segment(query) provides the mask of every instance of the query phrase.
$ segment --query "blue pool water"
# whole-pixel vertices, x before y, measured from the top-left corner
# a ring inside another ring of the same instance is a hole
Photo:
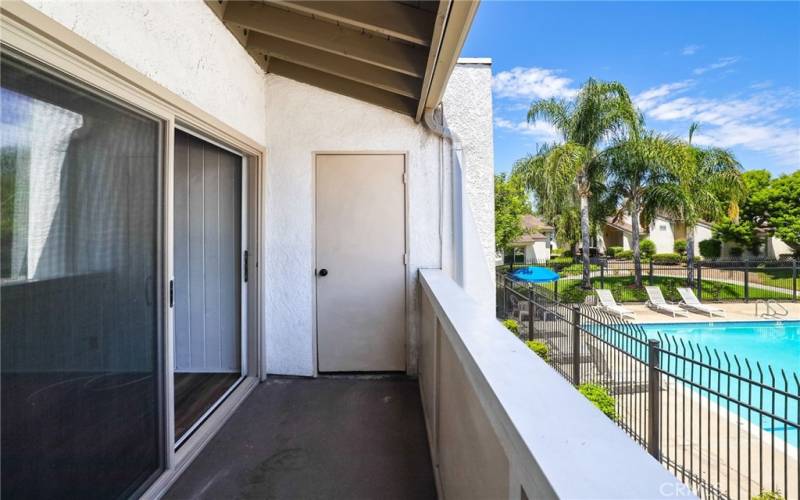
[[[771,378],[767,366],[771,366],[778,380],[777,387],[784,388],[781,370],[784,371],[789,382],[789,393],[796,393],[798,389],[794,376],[800,377],[800,321],[755,321],[751,322],[738,322],[647,324],[641,324],[649,338],[657,338],[657,332],[670,336],[677,340],[689,341],[704,348],[738,356],[741,362],[745,358],[749,360],[754,374],[758,373],[755,363],[760,363],[764,374],[764,382],[769,383]],[[763,410],[772,411],[774,405],[774,414],[785,417],[795,425],[798,421],[798,409],[795,403],[787,405],[784,396],[777,395],[773,404],[771,395],[760,397],[757,390],[747,393],[744,388],[740,396]],[[798,442],[798,429],[796,425],[786,426],[738,407],[740,415],[755,424],[796,446]],[[696,382],[709,383],[722,393],[736,397],[736,383],[725,379],[720,381],[710,380],[708,371],[702,374],[694,373],[692,377]],[[688,373],[680,373],[682,366],[678,364],[667,368],[671,372],[677,372],[683,376]],[[735,412],[735,405],[727,404],[728,409]],[[743,365],[743,373],[748,373]]]
[[[555,281],[559,279],[559,275],[555,272],[547,268],[535,266],[530,266],[518,270],[513,273],[514,277],[522,281],[538,283]]]

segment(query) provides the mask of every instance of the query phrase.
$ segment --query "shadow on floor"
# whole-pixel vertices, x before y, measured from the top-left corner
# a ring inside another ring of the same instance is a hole
[[[426,499],[437,497],[417,381],[397,378],[330,378],[308,379],[271,378],[256,388],[164,497],[170,499],[323,499]]]

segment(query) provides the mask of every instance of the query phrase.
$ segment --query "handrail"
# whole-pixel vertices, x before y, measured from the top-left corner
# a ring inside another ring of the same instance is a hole
[[[782,305],[773,299],[767,300],[768,311],[773,309],[772,315],[773,317],[777,316],[784,317],[788,315],[788,310]],[[775,311],[774,309],[780,309],[782,312]]]

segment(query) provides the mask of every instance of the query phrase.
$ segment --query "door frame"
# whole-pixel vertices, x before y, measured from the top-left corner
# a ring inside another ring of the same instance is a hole
[[[35,63],[58,72],[78,84],[119,101],[143,113],[151,115],[161,122],[160,140],[161,146],[159,181],[161,189],[158,256],[161,265],[159,276],[160,332],[157,350],[159,369],[158,388],[159,428],[157,433],[161,450],[158,469],[132,495],[159,499],[218,431],[233,412],[265,375],[265,348],[263,338],[263,278],[264,246],[262,242],[267,150],[263,145],[141,73],[24,2],[11,1],[0,4],[0,27],[2,45]],[[169,279],[174,275],[171,251],[173,243],[172,207],[173,203],[174,129],[183,126],[235,149],[248,159],[248,198],[250,206],[248,225],[248,247],[251,251],[249,285],[246,299],[248,303],[247,360],[247,376],[230,395],[179,450],[174,449],[173,377],[174,365],[172,335],[173,309],[169,307]]]
[[[404,239],[405,243],[404,254],[405,277],[404,282],[404,339],[406,363],[406,373],[409,373],[410,359],[409,351],[412,315],[412,310],[410,306],[412,302],[413,278],[411,274],[411,237],[409,221],[410,212],[409,167],[409,152],[404,150],[320,150],[312,152],[312,169],[311,182],[312,186],[311,207],[311,235],[313,266],[311,270],[312,284],[312,334],[313,377],[319,376],[318,321],[318,310],[317,283],[316,270],[318,266],[317,259],[317,225],[316,216],[318,185],[317,180],[318,156],[353,156],[357,155],[370,156],[403,156],[404,218]]]
[[[192,437],[195,431],[201,427],[207,420],[248,375],[248,316],[249,308],[248,293],[249,275],[247,282],[243,278],[240,283],[240,300],[239,317],[240,339],[239,346],[240,368],[240,376],[190,427],[179,440],[175,441],[173,447],[177,450]],[[240,239],[241,251],[239,257],[240,278],[245,276],[245,263],[244,252],[249,250],[248,225],[251,215],[252,208],[249,204],[248,193],[250,181],[248,177],[248,159],[247,155],[231,146],[226,145],[177,121],[174,127],[173,136],[173,142],[175,132],[180,131],[198,140],[205,142],[237,156],[240,160],[241,176],[240,222],[241,230]],[[174,167],[171,180],[172,190],[170,194],[170,200],[171,204],[168,209],[170,225],[173,229],[170,248],[164,250],[170,253],[173,273],[169,277],[169,281],[174,281],[174,214],[175,210],[174,201]],[[174,313],[171,322],[171,340],[173,347],[175,343]],[[174,394],[173,396],[173,426],[174,430]],[[173,377],[175,372],[173,367]]]

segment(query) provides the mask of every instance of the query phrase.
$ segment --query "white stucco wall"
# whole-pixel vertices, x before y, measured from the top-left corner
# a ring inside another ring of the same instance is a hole
[[[268,131],[267,135],[266,250],[266,333],[267,369],[269,373],[313,376],[316,362],[314,352],[314,265],[315,261],[313,211],[315,194],[314,179],[314,152],[342,151],[408,152],[407,167],[409,178],[409,210],[408,219],[411,269],[415,280],[418,267],[440,267],[439,204],[440,139],[412,119],[394,112],[271,74],[267,79]],[[412,310],[416,311],[416,293],[412,293]]]
[[[494,231],[494,167],[493,144],[493,115],[491,90],[492,72],[491,59],[483,58],[460,59],[450,78],[443,99],[443,106],[446,125],[460,138],[463,147],[465,192],[488,267],[492,270],[495,252]]]
[[[694,245],[695,255],[700,255],[699,245],[701,241],[713,238],[711,227],[712,226],[704,224],[700,223],[702,224],[697,224],[694,228]]]
[[[28,0],[29,4],[148,77],[261,144],[266,136],[266,84],[263,72],[208,7],[201,1],[190,2],[175,0],[167,0],[154,2],[121,0],[109,1],[54,1]]]
[[[656,253],[672,253],[674,250],[674,236],[673,225],[670,221],[657,216],[650,224],[648,237],[656,246]]]

